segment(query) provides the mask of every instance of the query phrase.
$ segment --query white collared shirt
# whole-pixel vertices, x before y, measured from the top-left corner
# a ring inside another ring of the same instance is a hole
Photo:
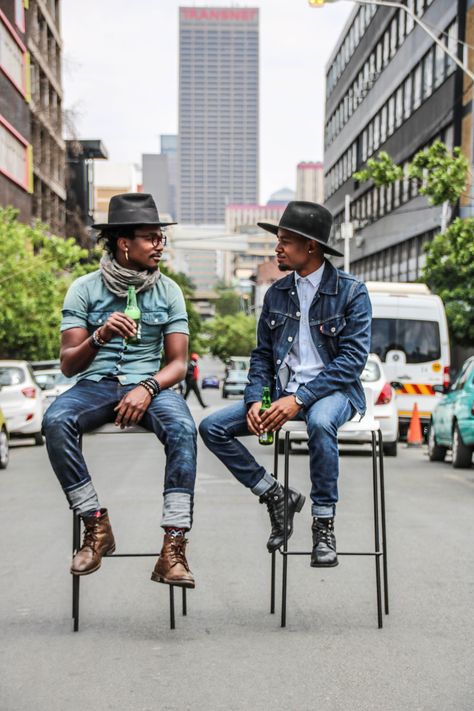
[[[301,276],[295,272],[295,281],[300,303],[300,316],[299,331],[291,349],[284,362],[290,368],[290,375],[286,390],[295,393],[299,386],[315,378],[324,368],[324,364],[314,344],[311,334],[309,323],[309,310],[320,284],[325,266],[324,262],[318,269],[305,277]]]

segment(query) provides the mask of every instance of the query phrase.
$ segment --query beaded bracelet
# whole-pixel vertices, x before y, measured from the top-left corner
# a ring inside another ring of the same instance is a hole
[[[161,387],[159,383],[153,378],[149,378],[144,380],[140,381],[139,385],[143,386],[148,392],[152,398],[158,395],[161,391]]]
[[[95,348],[99,348],[105,345],[106,345],[106,341],[100,336],[100,328],[98,328],[91,334],[90,339],[91,339],[91,343]]]

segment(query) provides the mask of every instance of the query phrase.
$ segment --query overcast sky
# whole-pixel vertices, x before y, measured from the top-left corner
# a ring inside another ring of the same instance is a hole
[[[64,66],[63,77],[66,109],[73,109],[78,138],[98,138],[103,141],[113,161],[141,163],[141,154],[159,152],[159,134],[177,132],[178,90],[178,6],[246,6],[242,3],[208,2],[179,2],[171,0],[64,0],[61,4]],[[350,1],[311,10],[306,0],[260,0],[246,5],[260,8],[260,200],[265,203],[271,193],[284,186],[295,188],[297,162],[323,159],[324,84],[324,68],[353,5]]]

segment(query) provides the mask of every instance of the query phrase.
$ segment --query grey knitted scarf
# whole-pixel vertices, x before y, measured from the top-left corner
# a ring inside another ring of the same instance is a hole
[[[161,275],[159,269],[152,271],[147,270],[139,271],[125,268],[119,265],[117,261],[106,252],[101,259],[100,264],[100,268],[103,280],[107,288],[113,293],[121,297],[127,296],[129,286],[135,286],[137,293],[154,287]]]

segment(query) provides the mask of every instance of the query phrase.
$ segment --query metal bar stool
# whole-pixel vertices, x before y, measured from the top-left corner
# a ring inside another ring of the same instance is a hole
[[[367,412],[361,420],[354,419],[344,424],[339,430],[340,440],[344,440],[344,433],[363,433],[366,437],[366,441],[371,444],[373,503],[374,541],[374,551],[338,552],[338,556],[373,556],[375,563],[376,595],[378,628],[383,628],[382,585],[380,563],[382,558],[383,595],[385,615],[389,615],[388,575],[387,558],[385,495],[382,434],[379,422],[374,419],[373,409],[374,405],[372,392],[366,388]],[[299,421],[289,421],[275,435],[275,458],[274,475],[278,479],[278,460],[279,434],[284,435],[284,489],[288,491],[289,481],[289,459],[292,440],[303,441],[308,439],[306,423]],[[311,555],[311,551],[296,551],[288,550],[287,526],[288,514],[288,499],[285,495],[284,510],[284,543],[279,551],[282,556],[282,593],[281,626],[286,627],[287,588],[288,572],[288,557],[292,555]],[[275,554],[272,554],[271,593],[271,612],[274,613],[275,601]]]
[[[108,434],[153,434],[148,430],[139,426],[132,426],[123,430],[110,423],[86,433],[87,435]],[[80,597],[80,584],[81,576],[72,575],[72,607],[73,629],[76,633],[79,629]],[[81,517],[73,512],[73,534],[72,547],[73,557],[79,549],[81,544]],[[143,557],[158,557],[159,553],[114,553],[109,555],[104,556],[103,560],[112,558]],[[175,617],[174,588],[181,586],[169,585],[170,628],[175,630]],[[187,616],[187,605],[186,588],[182,587],[182,615]],[[82,449],[82,435],[79,442]]]

